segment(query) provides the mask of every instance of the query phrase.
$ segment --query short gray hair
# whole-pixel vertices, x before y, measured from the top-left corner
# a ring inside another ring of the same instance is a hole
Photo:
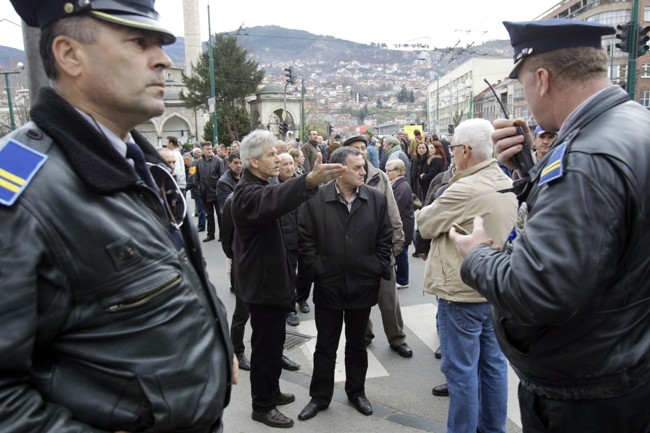
[[[242,162],[244,168],[249,169],[250,165],[249,159],[254,157],[258,159],[262,157],[264,152],[264,148],[268,145],[276,146],[277,139],[273,133],[267,130],[258,129],[251,132],[246,136],[245,136],[240,145],[240,154]]]
[[[390,147],[399,146],[400,146],[400,142],[396,137],[392,136],[386,136],[385,138],[384,136],[383,143],[384,145],[389,144],[392,146]]]
[[[386,162],[386,169],[393,169],[397,170],[398,173],[403,176],[406,172],[406,168],[404,162],[400,159],[394,159]]]
[[[493,156],[493,144],[491,136],[495,129],[488,120],[479,118],[464,120],[455,129],[455,134],[454,138],[457,145],[464,144],[469,145],[476,160],[481,161],[487,160]]]
[[[347,146],[343,146],[338,148],[331,154],[328,162],[334,164],[339,164],[346,165],[348,156],[362,156],[362,153],[354,147]]]

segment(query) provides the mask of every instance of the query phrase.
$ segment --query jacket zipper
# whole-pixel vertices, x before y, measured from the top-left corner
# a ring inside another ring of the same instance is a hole
[[[163,293],[176,286],[180,283],[180,276],[177,276],[175,279],[153,290],[146,293],[142,296],[134,301],[112,305],[106,308],[107,311],[112,312],[118,311],[126,309],[133,308],[140,306],[146,303],[157,296]]]

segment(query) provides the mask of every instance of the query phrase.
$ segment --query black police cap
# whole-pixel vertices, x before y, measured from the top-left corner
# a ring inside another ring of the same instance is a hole
[[[511,44],[514,49],[514,58],[515,66],[508,77],[513,79],[517,78],[519,70],[525,59],[530,56],[565,48],[580,47],[591,47],[600,48],[602,36],[614,34],[616,32],[613,27],[606,25],[577,20],[563,19],[550,19],[537,21],[521,22],[512,22],[504,21],[503,23],[510,35]]]
[[[154,8],[154,0],[11,0],[15,10],[26,24],[32,27],[38,27],[42,29],[49,24],[60,19],[79,14],[85,14],[101,20],[129,27],[152,31],[159,33],[163,44],[167,45],[175,42],[176,38],[173,33],[162,26],[159,21],[159,15]]]

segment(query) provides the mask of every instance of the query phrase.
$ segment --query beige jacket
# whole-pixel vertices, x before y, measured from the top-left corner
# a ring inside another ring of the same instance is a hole
[[[460,172],[453,176],[446,191],[430,205],[426,206],[417,214],[416,219],[421,236],[426,239],[432,239],[430,251],[427,260],[425,270],[424,291],[453,302],[488,302],[480,294],[462,282],[460,272],[463,259],[458,255],[455,245],[448,235],[452,223],[456,222],[469,232],[473,231],[473,217],[479,216],[483,217],[486,234],[495,241],[495,245],[502,245],[513,228],[517,213],[517,199],[513,193],[500,193],[496,191],[511,188],[512,181],[499,167],[495,159],[490,159]]]

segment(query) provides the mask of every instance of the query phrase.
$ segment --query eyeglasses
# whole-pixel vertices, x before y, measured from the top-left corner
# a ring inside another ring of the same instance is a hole
[[[184,220],[187,212],[187,205],[184,197],[173,176],[165,169],[155,164],[147,163],[147,165],[154,181],[159,190],[159,196],[167,213],[171,225],[178,229],[182,226]]]
[[[459,144],[455,145],[451,145],[449,146],[449,150],[452,151],[457,147],[463,146],[467,146],[468,148],[468,149],[472,150],[472,147],[468,145],[464,144]]]

